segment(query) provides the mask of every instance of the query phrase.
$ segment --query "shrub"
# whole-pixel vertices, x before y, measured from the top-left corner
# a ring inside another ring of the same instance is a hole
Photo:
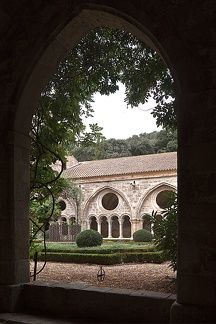
[[[136,230],[138,231],[134,232],[133,236],[133,240],[136,242],[151,242],[152,240],[152,235],[149,230],[144,229],[140,229],[142,230]]]
[[[78,264],[84,263],[104,265],[111,265],[123,263],[161,263],[166,261],[162,252],[158,251],[159,252],[154,252],[122,253],[98,254],[90,253],[86,254],[80,253],[48,253],[46,256],[47,261],[67,263],[80,263]],[[45,254],[43,254],[38,256],[38,260],[45,261]]]
[[[78,247],[85,247],[100,246],[102,243],[103,239],[102,235],[98,232],[94,230],[90,229],[91,230],[85,230],[79,233],[76,237],[76,243]]]
[[[163,251],[165,256],[170,262],[170,266],[175,272],[177,269],[177,240],[178,236],[177,219],[178,210],[177,199],[177,193],[171,191],[167,196],[168,207],[162,212],[160,217],[158,217],[157,212],[153,212],[151,218],[151,222],[153,226],[154,237],[156,245],[158,249]]]

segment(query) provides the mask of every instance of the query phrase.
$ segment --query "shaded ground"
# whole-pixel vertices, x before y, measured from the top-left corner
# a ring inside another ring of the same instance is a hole
[[[108,266],[103,266],[103,270],[105,271],[105,279],[101,282],[98,281],[97,276],[101,266],[89,264],[84,264],[62,263],[48,262],[45,268],[41,273],[37,275],[37,280],[62,283],[83,282],[96,286],[119,288],[133,289],[137,290],[142,289],[150,291],[166,292],[171,293],[176,293],[176,283],[171,279],[175,277],[174,272],[169,267],[169,263],[157,264],[148,263],[140,264],[124,264]],[[37,270],[40,270],[43,265],[43,262],[38,262]]]

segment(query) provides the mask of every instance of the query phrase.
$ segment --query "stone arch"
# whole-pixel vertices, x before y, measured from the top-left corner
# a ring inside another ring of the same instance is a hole
[[[58,220],[59,224],[60,223],[62,222],[67,223],[67,216],[65,215],[61,215]]]
[[[99,213],[103,212],[102,208],[100,208],[102,204],[101,205],[102,196],[106,194],[107,193],[113,193],[117,194],[120,200],[120,203],[123,202],[124,202],[125,208],[130,215],[131,213],[131,208],[128,200],[124,193],[117,189],[110,186],[103,186],[95,191],[84,203],[83,212],[83,219],[87,219],[88,218],[88,214],[91,213],[90,206],[91,203],[94,203],[98,208]],[[114,212],[111,209],[110,212],[107,210],[107,214],[110,215]],[[120,204],[119,206],[120,209]]]
[[[73,225],[77,224],[77,221],[75,215],[71,215],[69,218],[69,223]]]
[[[185,83],[189,92],[191,79],[193,93],[197,72],[196,66],[188,53],[188,49],[184,44],[181,38],[176,38],[172,35],[175,45],[174,52],[164,36],[160,34],[160,22],[161,13],[155,7],[155,12],[159,14],[154,16],[154,25],[149,19],[149,12],[152,12],[152,7],[148,9],[147,6],[140,8],[142,14],[137,14],[135,6],[133,14],[129,14],[130,11],[126,10],[123,2],[112,2],[104,0],[101,6],[92,3],[86,6],[74,6],[75,2],[70,2],[69,8],[65,11],[65,7],[59,3],[57,11],[53,13],[57,6],[50,7],[46,12],[53,24],[39,25],[39,28],[42,28],[41,33],[37,33],[37,41],[32,42],[30,39],[23,42],[22,35],[20,40],[15,36],[14,43],[17,62],[7,62],[7,66],[14,66],[18,63],[13,83],[4,100],[8,105],[4,105],[0,112],[1,130],[7,130],[7,137],[3,131],[3,137],[7,139],[7,143],[13,143],[13,149],[7,157],[8,160],[12,161],[16,160],[17,156],[23,156],[19,163],[10,163],[10,170],[4,165],[8,172],[5,176],[4,184],[6,184],[9,174],[11,175],[14,191],[10,193],[10,197],[7,196],[9,190],[5,190],[5,196],[2,196],[2,204],[4,207],[4,201],[11,201],[13,206],[15,201],[19,201],[19,208],[15,203],[15,210],[11,211],[12,223],[21,210],[24,219],[26,235],[28,236],[28,220],[29,176],[27,168],[29,156],[28,155],[30,143],[28,136],[31,124],[32,115],[34,111],[41,92],[44,88],[58,64],[68,52],[72,48],[78,43],[80,39],[96,26],[109,26],[119,28],[131,32],[140,39],[144,40],[158,51],[167,63],[175,79],[177,86],[179,79],[182,83],[181,88],[184,84],[184,79],[189,81]],[[28,252],[24,257],[20,258],[25,259],[26,271],[19,278],[25,277],[25,279],[18,279],[24,282],[29,280]],[[181,80],[182,70],[178,58],[176,61],[176,50],[178,50],[178,57],[184,57],[184,66],[188,64],[188,70],[187,68]],[[168,31],[172,31],[172,26],[167,25]],[[17,237],[22,236],[23,232],[15,235]],[[27,237],[26,238],[26,248],[23,250],[27,251]],[[26,58],[28,57],[28,66],[26,66]],[[31,35],[30,31],[24,34]],[[5,106],[9,110],[3,110]],[[169,33],[164,29],[165,34]],[[169,22],[168,16],[167,23]]]
[[[89,225],[90,229],[96,230],[97,232],[98,228],[98,223],[96,215],[90,215],[89,218]]]
[[[131,217],[129,215],[125,214],[126,215],[121,216],[122,224],[122,234],[123,238],[131,238]]]
[[[104,237],[102,238],[108,238],[108,220],[107,216],[103,215],[102,214],[99,218],[100,225],[101,231],[100,231],[102,236]]]
[[[116,214],[114,214],[110,216],[111,224],[111,234],[112,238],[119,238],[120,234],[120,229],[119,216]]]
[[[57,6],[50,7],[46,12],[53,24],[41,25],[41,33],[37,33],[37,41],[33,43],[30,39],[23,42],[23,38],[14,40],[16,46],[17,62],[11,62],[11,66],[15,66],[18,63],[14,79],[16,79],[7,94],[8,98],[5,97],[4,102],[8,102],[8,106],[4,105],[8,110],[1,109],[0,113],[1,129],[8,131],[7,135],[8,143],[13,142],[15,153],[13,151],[7,158],[12,161],[20,154],[23,160],[19,163],[11,163],[10,169],[7,174],[13,174],[14,191],[9,198],[13,204],[14,200],[19,201],[19,208],[11,212],[13,219],[22,209],[22,214],[25,219],[26,235],[28,235],[28,197],[29,191],[28,170],[25,170],[28,163],[28,154],[30,143],[28,136],[31,124],[32,116],[41,93],[54,71],[56,67],[63,58],[79,41],[84,36],[95,27],[100,26],[109,26],[119,28],[131,32],[140,39],[146,41],[149,45],[157,50],[162,56],[172,72],[177,88],[180,88],[179,84],[179,80],[184,82],[184,79],[196,80],[197,69],[192,60],[190,55],[187,55],[188,51],[181,39],[172,35],[175,46],[174,52],[166,41],[166,37],[160,34],[160,22],[161,13],[154,16],[154,25],[149,19],[149,14],[152,8],[140,8],[141,15],[137,15],[135,6],[132,13],[125,9],[125,4],[122,2],[112,2],[104,0],[101,6],[93,3],[85,5],[74,6],[75,2],[71,2],[66,11],[64,6],[60,4],[57,11],[53,12]],[[182,80],[179,78],[182,74],[178,58],[176,61],[176,50],[178,49],[184,59],[184,63],[191,67],[186,69]],[[8,201],[7,190],[4,197],[2,197],[2,204],[4,207],[4,201]],[[29,269],[27,269],[24,276],[28,282]],[[167,26],[168,31],[172,31],[172,27]],[[26,59],[28,56],[28,65],[26,68]],[[189,90],[190,82],[186,82]],[[25,260],[29,259],[26,252]],[[19,190],[20,187],[26,190]],[[159,11],[155,9],[155,14]],[[10,66],[10,60],[7,64]],[[19,181],[22,177],[22,183]]]
[[[71,199],[64,198],[60,197],[59,200],[65,203],[65,208],[62,210],[61,215],[62,216],[64,214],[68,220],[73,217],[77,218],[76,217],[77,213],[77,208],[75,202]]]
[[[177,188],[174,185],[164,182],[159,184],[158,185],[153,187],[146,193],[141,197],[138,204],[137,211],[138,219],[143,220],[143,219],[145,216],[145,214],[151,214],[152,210],[157,211],[159,212],[163,210],[163,209],[158,206],[156,202],[156,198],[158,193],[162,192],[164,190],[177,192]]]

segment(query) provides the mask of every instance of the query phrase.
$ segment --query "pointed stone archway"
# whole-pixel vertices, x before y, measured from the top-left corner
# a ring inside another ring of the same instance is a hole
[[[1,246],[5,247],[1,252],[0,282],[2,296],[9,295],[13,286],[29,281],[29,225],[28,221],[29,177],[28,167],[30,142],[28,136],[33,111],[40,94],[58,63],[75,44],[90,30],[99,25],[106,25],[130,31],[157,49],[168,65],[175,80],[176,88],[176,107],[178,118],[178,192],[179,226],[178,277],[178,288],[177,301],[172,310],[171,321],[176,322],[215,322],[215,249],[213,244],[215,236],[215,189],[216,185],[215,168],[215,99],[216,95],[215,62],[216,5],[214,1],[172,1],[168,2],[118,1],[107,0],[99,1],[87,1],[35,2],[33,6],[30,2],[2,1],[1,6],[1,70],[0,80],[2,85],[0,120],[1,170],[1,194],[0,207],[1,229]],[[14,306],[12,297],[1,301],[2,310],[11,311]]]

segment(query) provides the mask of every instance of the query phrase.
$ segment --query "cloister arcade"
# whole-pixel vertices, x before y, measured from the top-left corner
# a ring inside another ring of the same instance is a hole
[[[82,177],[75,179],[82,191],[82,200],[78,208],[71,198],[66,199],[60,198],[60,205],[63,206],[61,215],[58,220],[59,223],[64,222],[70,225],[73,218],[75,224],[81,224],[81,230],[90,229],[96,230],[102,235],[104,239],[132,239],[135,231],[143,228],[152,231],[147,215],[151,215],[153,211],[159,214],[167,207],[166,202],[166,195],[171,191],[177,191],[177,176],[176,171],[166,171],[166,175],[161,169],[158,163],[158,171],[150,176],[146,177],[145,171],[137,177],[135,172],[132,183],[127,176],[124,180],[120,174],[118,177],[110,175],[109,180],[109,185],[107,185],[106,176],[101,175],[99,181],[92,181],[91,177],[83,181]],[[109,160],[105,160],[103,164],[107,163],[109,166]],[[76,172],[76,166],[73,166],[73,172]],[[84,163],[91,165],[91,160]],[[157,159],[162,159],[159,153]],[[130,164],[130,158],[123,158],[128,160]],[[171,158],[168,153],[167,158]]]
[[[116,238],[120,239],[127,238],[131,238],[131,224],[130,217],[127,215],[120,217],[116,215],[112,215],[109,219],[107,216],[101,216],[98,218],[95,216],[90,216],[89,218],[89,222],[88,227],[91,229],[98,231],[103,237],[104,238]]]

